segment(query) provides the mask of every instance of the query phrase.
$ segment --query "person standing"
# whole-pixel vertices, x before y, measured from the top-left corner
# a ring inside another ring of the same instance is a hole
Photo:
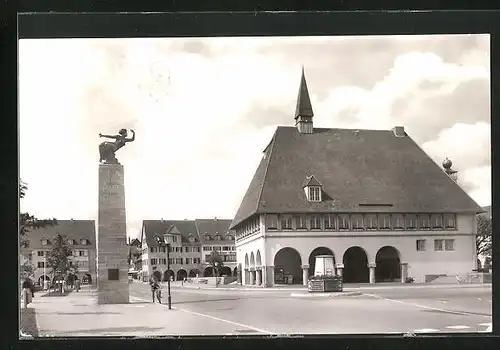
[[[155,295],[159,289],[160,287],[160,286],[157,279],[153,276],[150,282],[153,304],[155,301]],[[161,301],[159,300],[158,300],[159,302]]]
[[[76,292],[79,292],[80,288],[80,281],[78,277],[76,275],[74,282]]]

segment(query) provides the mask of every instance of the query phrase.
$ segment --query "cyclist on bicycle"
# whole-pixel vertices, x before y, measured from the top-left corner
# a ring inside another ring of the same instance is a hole
[[[158,301],[160,304],[161,302],[161,300],[159,294],[161,286],[160,285],[157,279],[153,276],[150,282],[151,289],[153,302],[154,304],[155,300],[155,294]]]

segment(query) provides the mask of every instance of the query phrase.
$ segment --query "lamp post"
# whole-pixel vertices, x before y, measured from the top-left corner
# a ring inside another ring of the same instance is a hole
[[[155,237],[157,242],[160,247],[166,248],[167,258],[167,271],[170,271],[170,254],[169,256],[170,250],[170,244],[165,242],[163,238],[158,235]],[[172,277],[168,276],[167,281],[167,297],[168,307],[170,311],[171,309],[171,295],[170,282],[171,278]]]

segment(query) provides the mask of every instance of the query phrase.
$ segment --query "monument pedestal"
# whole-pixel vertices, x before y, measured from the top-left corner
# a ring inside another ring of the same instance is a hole
[[[99,195],[98,218],[97,241],[97,304],[116,304],[129,303],[128,263],[127,261],[128,251],[126,229],[125,193],[124,186],[124,169],[122,165],[118,164],[99,164]]]

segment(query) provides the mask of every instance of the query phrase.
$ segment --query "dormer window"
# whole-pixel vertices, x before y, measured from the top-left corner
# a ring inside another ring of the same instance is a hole
[[[313,202],[321,202],[322,198],[321,197],[322,190],[321,189],[322,185],[321,184],[313,175],[306,177],[306,180],[303,187],[305,191],[308,201]]]
[[[188,240],[189,240],[190,243],[194,243],[196,240],[197,239],[193,236],[189,236]]]
[[[231,235],[227,235],[226,238],[226,240],[230,240],[230,241],[234,239],[235,238]]]
[[[86,239],[81,239],[80,242],[81,245],[88,245],[89,243],[90,242]]]
[[[204,239],[208,241],[212,239],[211,238],[207,233],[204,237]]]
[[[308,197],[309,201],[314,202],[320,202],[321,200],[321,188],[318,186],[309,186],[308,189],[309,195]]]
[[[76,243],[77,242],[73,239],[69,239],[68,242],[69,245],[75,245]]]
[[[215,240],[222,240],[222,238],[218,233],[215,237]]]

